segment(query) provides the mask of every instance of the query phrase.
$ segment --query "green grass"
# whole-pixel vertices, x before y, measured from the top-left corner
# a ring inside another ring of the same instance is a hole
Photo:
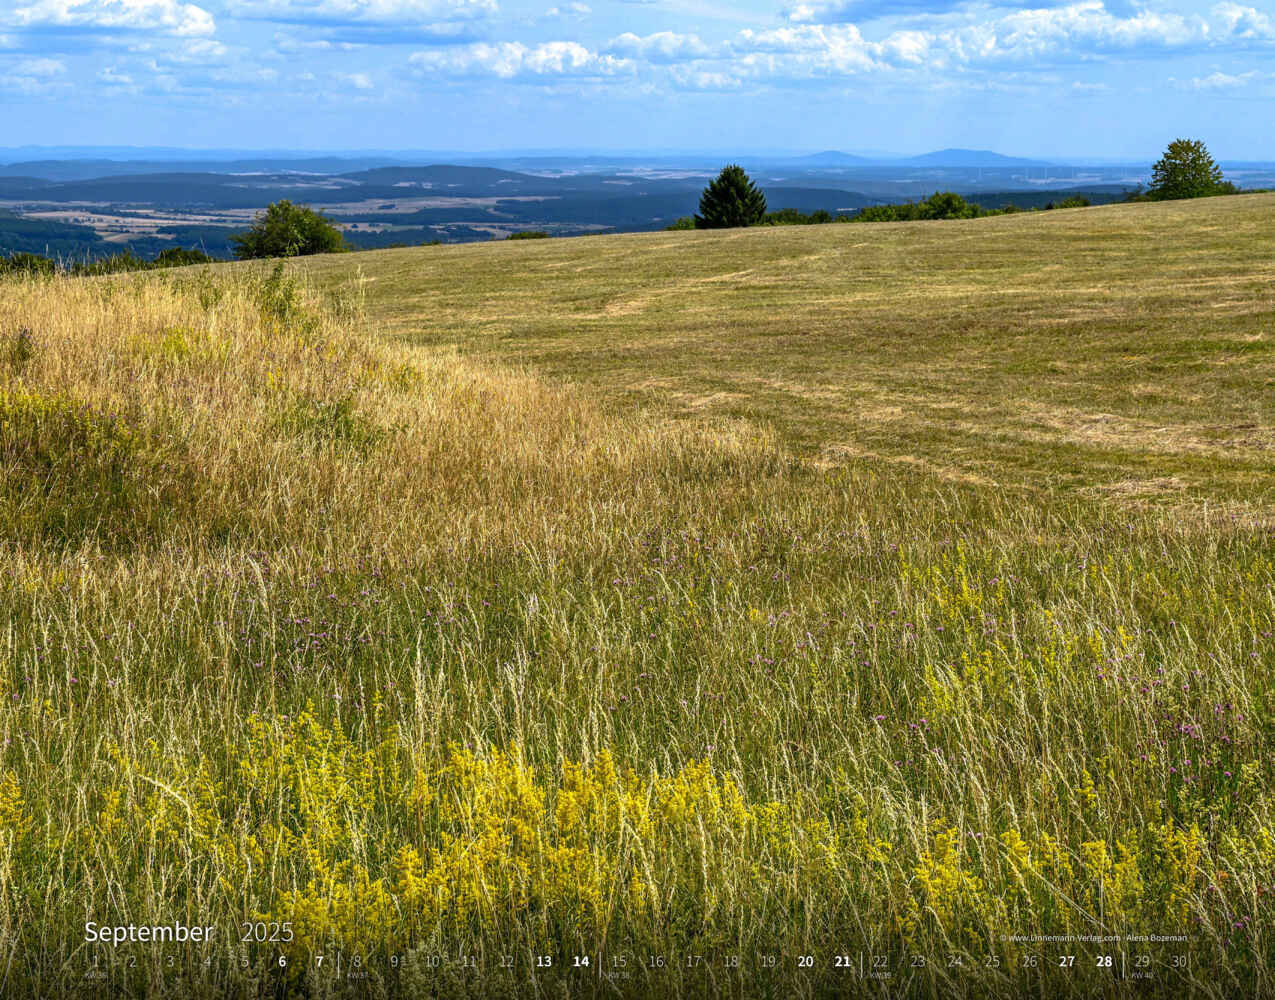
[[[1216,200],[1138,205],[954,222],[605,237],[552,241],[532,247],[460,246],[440,255],[394,250],[359,256],[369,310],[394,334],[407,340],[522,366],[581,385],[602,399],[698,419],[724,415],[769,422],[799,454],[833,463],[859,454],[919,464],[944,476],[1051,493],[1063,490],[1263,508],[1272,501],[1275,353],[1275,196],[1257,195]],[[306,265],[319,280],[347,280],[348,263],[330,258]]]
[[[0,929],[6,957],[0,994],[100,995],[105,986],[159,994],[650,995],[839,995],[860,990],[858,954],[885,956],[900,995],[1263,995],[1275,971],[1269,896],[1275,887],[1275,541],[1271,533],[1271,322],[1275,307],[1275,197],[1255,196],[938,223],[582,238],[384,252],[293,262],[285,275],[248,264],[86,280],[7,279],[0,287],[0,338],[22,336],[21,352],[0,353],[0,733]],[[214,925],[213,945],[87,945],[84,922]],[[1118,985],[1097,955],[1150,955],[1150,983]],[[292,941],[240,943],[240,922],[289,923]],[[629,976],[609,983],[570,967],[584,952]],[[371,972],[368,982],[333,977],[336,952]],[[1058,935],[1119,936],[1113,944],[1032,941]],[[1128,940],[1176,932],[1186,945]]]

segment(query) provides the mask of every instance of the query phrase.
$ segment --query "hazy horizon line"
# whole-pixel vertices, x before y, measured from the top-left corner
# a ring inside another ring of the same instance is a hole
[[[584,147],[520,147],[473,149],[257,147],[212,146],[207,147],[122,144],[25,144],[0,146],[0,154],[39,154],[68,159],[148,155],[169,157],[250,158],[308,158],[407,157],[500,159],[505,158],[697,158],[718,160],[736,158],[802,159],[822,155],[843,155],[881,162],[905,160],[949,151],[1003,156],[1010,159],[1035,161],[1034,165],[1082,166],[1087,165],[1137,165],[1154,161],[1161,153],[1149,153],[1142,157],[1077,154],[1045,154],[966,147],[945,147],[906,151],[826,147],[818,148],[691,149],[671,147],[628,148]],[[1260,157],[1223,157],[1220,162],[1275,163]]]

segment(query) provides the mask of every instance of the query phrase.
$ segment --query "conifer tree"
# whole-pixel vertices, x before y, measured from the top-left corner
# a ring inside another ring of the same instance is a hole
[[[767,210],[765,197],[739,165],[727,165],[702,193],[699,204],[699,212],[695,217],[695,228],[700,229],[712,229],[741,227],[759,224],[763,219]]]

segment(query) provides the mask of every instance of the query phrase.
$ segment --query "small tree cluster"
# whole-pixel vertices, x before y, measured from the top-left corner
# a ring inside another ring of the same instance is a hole
[[[824,209],[819,209],[812,213],[807,214],[792,208],[787,208],[766,214],[762,224],[770,226],[799,225],[819,225],[838,221],[841,217],[836,216]]]
[[[271,204],[254,218],[254,224],[248,231],[231,237],[235,255],[239,259],[254,259],[301,256],[325,253],[342,252],[348,249],[341,233],[326,217],[307,207],[295,205],[285,199]]]
[[[970,219],[1003,213],[997,210],[985,209],[977,203],[969,202],[956,192],[947,191],[935,193],[923,201],[865,207],[853,218],[853,222],[887,222],[937,220]]]
[[[1050,201],[1044,207],[1045,210],[1063,209],[1084,207],[1088,207],[1092,204],[1087,197],[1076,195],[1059,200],[1058,202]]]

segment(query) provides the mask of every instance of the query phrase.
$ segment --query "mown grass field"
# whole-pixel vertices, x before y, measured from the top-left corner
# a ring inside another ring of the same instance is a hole
[[[0,674],[3,993],[99,994],[105,981],[168,994],[663,995],[1257,995],[1272,990],[1275,870],[1272,323],[1275,319],[1275,197],[1251,196],[940,223],[660,234],[392,251],[296,262],[283,271],[240,265],[95,279],[0,283]],[[215,925],[215,945],[86,945],[86,923]],[[244,925],[288,924],[290,940],[241,943]],[[859,955],[883,957],[890,980],[860,979]],[[1122,939],[1064,944],[1030,939],[1061,934]],[[1145,953],[1151,980],[1120,980]],[[1185,944],[1128,941],[1150,934],[1185,934]]]
[[[1225,200],[1113,206],[934,225],[924,223],[683,233],[456,248],[437,255],[414,249],[361,257],[368,307],[385,329],[409,341],[521,366],[587,387],[596,398],[699,420],[726,415],[766,423],[800,456],[834,465],[861,455],[917,464],[944,478],[1033,489],[1263,507],[1272,501],[1271,313],[1275,268],[1275,201],[1267,194]],[[310,268],[328,282],[348,280],[350,261],[328,258]]]

